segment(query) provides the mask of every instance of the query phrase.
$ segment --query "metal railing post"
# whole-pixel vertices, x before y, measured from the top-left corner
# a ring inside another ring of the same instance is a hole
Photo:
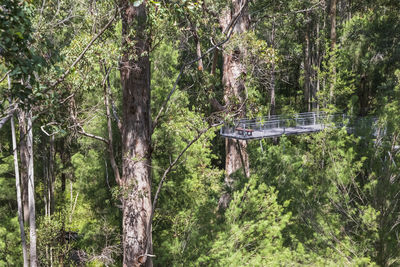
[[[313,114],[313,125],[316,125],[316,115],[314,111]]]

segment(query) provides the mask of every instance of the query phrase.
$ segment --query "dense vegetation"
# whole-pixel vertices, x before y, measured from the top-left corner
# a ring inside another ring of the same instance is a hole
[[[400,145],[400,2],[393,0],[362,1],[358,0],[157,0],[84,1],[80,0],[1,0],[0,8],[0,266],[56,266],[276,266],[280,265],[345,266],[400,266],[400,156],[398,149]],[[345,128],[329,129],[314,134],[283,137],[248,142],[223,139],[218,133],[221,122],[240,118],[317,111],[344,112],[353,117],[375,117],[379,135],[373,136],[368,123],[350,135]]]

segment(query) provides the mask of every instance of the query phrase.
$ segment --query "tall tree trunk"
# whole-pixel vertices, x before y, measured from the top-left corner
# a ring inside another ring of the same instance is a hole
[[[311,85],[310,87],[311,81],[310,77],[311,73],[311,63],[310,61],[311,55],[310,46],[311,48],[310,39],[310,29],[309,14],[307,11],[306,16],[307,23],[305,35],[304,57],[304,92],[305,104],[308,112],[309,111],[311,110],[310,100],[311,90]]]
[[[316,34],[317,42],[316,40],[315,59],[315,65],[316,63],[314,74],[315,72],[315,86],[313,87],[312,102],[312,106],[313,110],[319,110],[319,102],[317,98],[317,95],[320,89],[320,84],[319,71],[321,67],[321,62],[320,43],[320,37],[319,39],[320,32],[320,22],[318,19],[316,26]]]
[[[49,215],[51,215],[54,213],[55,203],[54,193],[55,183],[55,162],[54,164],[55,158],[55,138],[53,134],[51,137],[50,135],[50,140],[49,145],[50,143],[49,159],[49,163],[48,167],[49,167],[48,171],[49,181]]]
[[[16,134],[14,120],[14,116],[13,114],[10,120],[11,120],[12,142],[14,162],[15,173],[16,183],[17,201],[18,213],[18,219],[20,230],[21,241],[23,256],[24,267],[28,267],[29,265],[27,250],[25,234],[23,218],[22,205],[21,189],[20,184],[20,180],[18,160],[17,144],[16,139]],[[8,77],[8,82],[9,90],[11,90],[11,81],[9,75]],[[10,100],[10,105],[11,103],[11,98]]]
[[[201,58],[202,54],[201,51],[201,44],[198,35],[197,31],[197,27],[195,26],[194,26],[192,31],[193,33],[194,39],[196,46],[196,54],[198,58],[200,58],[198,61],[198,69],[199,71],[203,71],[204,67],[203,66],[203,62]]]
[[[151,126],[150,105],[150,76],[149,47],[146,7],[146,1],[135,7],[130,0],[120,0],[120,6],[122,21],[122,59],[120,65],[121,78],[123,93],[122,157],[122,182],[123,222],[123,266],[152,266],[152,261],[148,255],[152,253],[152,247],[151,232],[147,233],[146,229],[152,212],[151,195],[151,152],[150,148],[151,142],[150,130]]]
[[[108,74],[107,74],[109,70],[108,69],[104,63],[105,82],[104,85],[104,100],[106,111],[107,120],[108,140],[108,151],[112,168],[113,169],[114,177],[117,183],[119,184],[121,183],[120,172],[117,164],[115,160],[115,154],[114,152],[113,141],[112,124],[110,110],[109,96],[111,95],[111,87]]]
[[[19,146],[21,165],[21,178],[22,200],[23,210],[24,222],[27,226],[29,223],[29,218],[28,183],[28,167],[29,155],[27,146],[26,142],[27,136],[26,113],[22,110],[19,110],[18,115],[19,128],[20,136],[20,141]]]
[[[66,180],[68,175],[67,170],[70,162],[71,162],[69,150],[66,141],[67,140],[63,138],[59,143],[58,148],[59,146],[59,152],[63,168],[61,174],[61,191],[62,195],[64,195],[66,188]]]
[[[275,96],[275,62],[273,59],[271,66],[270,77],[271,77],[270,96],[270,110],[269,114],[271,115],[275,115],[275,109],[276,105]],[[271,36],[271,45],[274,50],[275,48],[275,18],[273,18],[273,22]]]
[[[246,67],[242,61],[247,52],[245,48],[241,47],[236,47],[231,51],[224,51],[223,58],[223,72],[224,100],[227,107],[232,106],[233,102],[237,101],[239,103],[238,108],[241,110],[238,110],[240,117],[245,117],[246,113],[244,106],[245,96],[245,85]],[[250,177],[249,167],[249,163],[247,151],[247,145],[246,141],[238,141],[231,139],[226,139],[225,148],[226,153],[225,170],[225,184],[229,190],[233,189],[233,183],[232,174],[243,168],[246,177]],[[220,19],[220,23],[224,32],[229,25],[233,16],[241,10],[243,5],[247,5],[246,0],[232,0],[232,9],[228,9],[224,10]],[[248,12],[248,8],[247,6],[241,11],[243,12],[233,29],[233,34],[242,34],[248,30],[250,22]],[[228,193],[223,195],[220,200],[220,207],[226,208],[230,200],[230,194]]]
[[[36,246],[37,242],[36,231],[35,205],[35,196],[34,176],[33,153],[33,140],[32,117],[32,112],[30,111],[26,113],[27,127],[27,131],[26,142],[29,159],[28,162],[28,189],[29,211],[29,215],[30,237],[30,261],[31,267],[37,267],[37,255]]]
[[[337,0],[331,0],[330,7],[330,21],[331,25],[330,34],[330,38],[331,46],[330,44],[331,49],[332,57],[330,61],[333,63],[331,76],[332,78],[330,86],[330,101],[332,101],[334,95],[333,90],[334,92],[334,86],[336,78],[336,77],[335,54],[334,56],[336,45],[336,18]]]

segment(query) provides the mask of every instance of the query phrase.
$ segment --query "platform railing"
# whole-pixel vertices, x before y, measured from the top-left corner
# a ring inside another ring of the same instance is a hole
[[[309,128],[311,132],[315,130],[312,126],[318,126],[317,130],[329,127],[341,127],[349,120],[346,114],[328,114],[324,112],[308,112],[306,113],[302,113],[290,115],[277,115],[266,117],[261,117],[254,119],[241,119],[224,125],[220,131],[221,135],[226,136],[251,136],[253,132],[257,131],[262,132],[272,132],[277,135],[285,133],[287,129],[303,129]]]

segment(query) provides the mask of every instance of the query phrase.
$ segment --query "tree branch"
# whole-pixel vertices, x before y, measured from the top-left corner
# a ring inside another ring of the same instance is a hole
[[[7,113],[3,118],[0,118],[0,129],[4,126],[7,121],[11,118],[16,110],[17,110],[18,106],[10,105],[12,106],[9,106]]]
[[[81,128],[80,126],[81,130],[77,131],[78,133],[87,137],[89,137],[103,142],[108,145],[108,140],[102,137],[98,136],[88,133],[86,133],[82,127]]]
[[[7,115],[0,120],[0,129],[4,126],[7,121],[12,117],[12,113],[11,113]]]
[[[0,84],[6,77],[7,79],[8,74],[12,71],[10,70],[0,79]]]

